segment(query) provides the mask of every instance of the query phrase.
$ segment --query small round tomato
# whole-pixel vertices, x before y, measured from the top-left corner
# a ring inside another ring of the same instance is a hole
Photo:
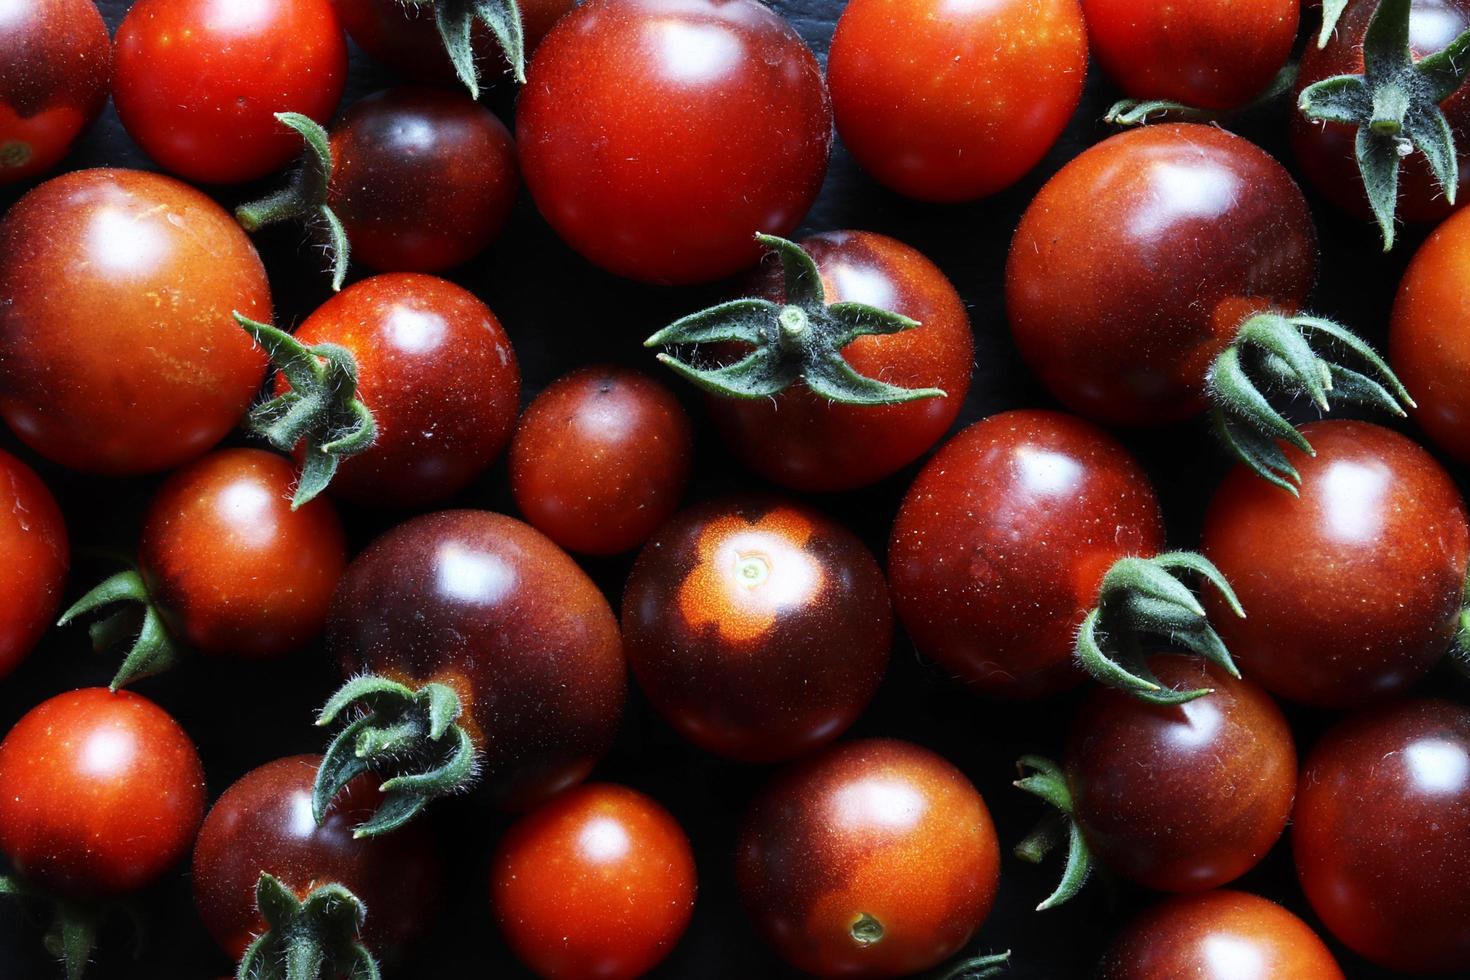
[[[0,184],[30,179],[56,167],[84,129],[97,117],[107,98],[111,73],[111,42],[104,22],[93,0],[26,0],[8,5],[0,15]]]
[[[793,758],[835,739],[857,719],[876,692],[887,664],[892,635],[891,607],[882,570],[854,534],[814,510],[774,500],[740,499],[701,505],[682,512],[657,532],[640,555],[625,589],[622,620],[630,666],[653,705],[685,738],[710,751],[746,762],[770,762]]]
[[[838,131],[860,165],[881,183],[907,196],[933,201],[963,201],[990,195],[1011,185],[1038,164],[1057,139],[1079,104],[1087,69],[1087,41],[1082,9],[1077,0],[1000,0],[958,4],[943,0],[850,0],[837,22],[827,66]]]
[[[124,126],[146,153],[166,169],[192,181],[204,183],[236,183],[260,178],[287,165],[300,151],[296,134],[275,119],[275,113],[298,112],[323,123],[335,113],[346,82],[347,44],[329,0],[137,0],[117,30],[114,101]]]
[[[249,239],[227,213],[205,195],[171,178],[139,171],[100,169],[67,173],[35,188],[11,208],[0,229],[0,415],[23,441],[49,459],[90,473],[131,474],[168,469],[204,453],[234,427],[259,389],[266,365],[265,356],[231,320],[231,311],[268,320],[271,299],[265,271]]]
[[[1250,677],[1278,695],[1317,706],[1343,708],[1362,704],[1406,689],[1445,655],[1457,630],[1470,554],[1470,531],[1464,506],[1453,480],[1429,454],[1404,436],[1368,423],[1342,420],[1313,423],[1303,428],[1317,451],[1315,457],[1289,450],[1303,478],[1300,496],[1279,492],[1240,466],[1227,477],[1210,504],[1202,535],[1203,549],[1235,586],[1249,617],[1221,619],[1220,631]]]
[[[1100,980],[1175,980],[1186,976],[1198,980],[1342,980],[1343,973],[1328,948],[1306,923],[1274,902],[1243,892],[1223,890],[1173,898],[1158,904],[1141,915],[1113,942],[1102,964]]]
[[[622,786],[600,784],[575,787],[547,802],[512,826],[500,843],[491,870],[491,898],[498,921],[514,953],[539,976],[551,980],[628,980],[645,975],[667,956],[683,934],[692,913],[696,888],[696,868],[690,843],[676,820],[652,798]]]
[[[581,368],[555,381],[530,404],[520,420],[510,450],[511,485],[517,505],[532,525],[569,551],[598,555],[618,554],[639,546],[676,510],[689,480],[693,437],[689,419],[678,401],[666,388],[641,373],[611,366]]]
[[[204,814],[205,790],[202,766],[193,742],[173,718],[141,695],[95,688],[67,692],[47,700],[23,716],[0,744],[0,850],[23,878],[68,899],[106,898],[134,892],[152,883],[186,854]]]
[[[1470,861],[1470,709],[1440,700],[1406,701],[1348,718],[1327,733],[1308,756],[1302,774],[1291,835],[1298,875],[1312,907],[1332,934],[1363,956],[1391,970],[1412,973],[1463,973],[1470,970]]]
[[[754,264],[761,255],[755,232],[785,235],[795,228],[817,196],[826,170],[831,140],[831,109],[816,59],[791,26],[757,0],[588,0],[562,19],[537,50],[517,106],[517,138],[525,180],[543,215],[564,240],[594,264],[620,275],[651,282],[683,284],[716,280]]]
[[[49,489],[29,467],[9,453],[0,451],[0,518],[0,679],[6,676],[20,664],[53,621],[66,579],[69,562],[68,537],[63,515]]]
[[[820,977],[879,978],[905,976],[932,968],[962,949],[990,912],[999,882],[999,849],[990,815],[978,792],[958,769],[934,753],[904,741],[873,739],[842,744],[783,772],[754,804],[743,825],[737,847],[737,880],[745,905],[770,944],[789,964]]]

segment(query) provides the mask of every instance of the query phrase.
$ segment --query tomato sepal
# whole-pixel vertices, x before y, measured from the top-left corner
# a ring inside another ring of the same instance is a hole
[[[1228,111],[1213,110],[1165,99],[1141,99],[1125,98],[1114,103],[1103,117],[1106,124],[1123,128],[1145,125],[1151,122],[1192,122],[1209,123],[1251,112],[1274,100],[1295,86],[1299,65],[1289,62],[1281,68],[1268,85],[1248,103]]]
[[[137,680],[164,672],[178,662],[180,651],[165,625],[161,614],[149,595],[141,574],[136,569],[128,569],[105,579],[65,611],[56,624],[63,627],[88,614],[118,603],[137,603],[141,608],[141,621],[137,609],[127,608],[116,611],[90,624],[89,633],[95,652],[103,653],[124,642],[125,638],[136,630],[136,634],[127,654],[108,687],[114,692]]]
[[[0,874],[0,897],[11,897],[23,902],[45,906],[50,910],[50,921],[42,937],[42,942],[48,953],[62,964],[67,980],[81,980],[90,962],[103,921],[113,912],[124,911],[133,924],[139,953],[142,945],[143,925],[136,908],[126,902],[82,902],[61,898],[36,888],[20,876]]]
[[[472,40],[473,27],[478,23],[484,25],[495,39],[517,83],[525,84],[525,45],[523,20],[517,0],[403,0],[409,6],[432,6],[438,31],[449,59],[458,77],[477,101],[480,95],[479,77]]]
[[[366,916],[366,907],[350,890],[337,883],[320,884],[301,899],[271,874],[261,873],[256,890],[257,906],[268,928],[247,947],[236,973],[237,980],[329,980],[340,976],[349,980],[381,980],[378,964],[359,938]]]
[[[1322,21],[1317,39],[1317,45],[1319,49],[1326,47],[1329,42],[1339,20],[1347,5],[1348,0],[1323,0],[1322,6]]]
[[[1054,891],[1035,908],[1038,912],[1059,906],[1074,897],[1086,883],[1094,863],[1093,855],[1075,819],[1074,801],[1064,773],[1059,764],[1042,756],[1028,755],[1018,760],[1017,767],[1021,778],[1012,783],[1016,787],[1041,799],[1052,808],[1035,830],[1018,844],[1014,851],[1016,857],[1029,863],[1038,864],[1065,838],[1067,845],[1067,855],[1062,877]]]
[[[1000,975],[1009,968],[1011,951],[1007,950],[1000,953],[979,955],[967,958],[940,974],[939,980],[986,980]]]

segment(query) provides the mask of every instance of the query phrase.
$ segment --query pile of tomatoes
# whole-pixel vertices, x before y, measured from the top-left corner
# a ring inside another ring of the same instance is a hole
[[[499,973],[559,979],[764,976],[1290,980],[1470,973],[1470,522],[1461,490],[1470,456],[1470,217],[1454,209],[1470,155],[1469,0],[988,0],[0,0],[0,977],[324,980]]]

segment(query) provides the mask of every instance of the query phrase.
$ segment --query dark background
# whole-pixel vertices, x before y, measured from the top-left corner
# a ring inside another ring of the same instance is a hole
[[[905,200],[868,181],[838,143],[824,189],[802,232],[858,227],[891,235],[922,249],[950,276],[969,304],[976,341],[976,373],[959,425],[1013,407],[1054,405],[1015,354],[1003,319],[1002,276],[1008,240],[1024,207],[1048,175],[1107,132],[1099,120],[1118,93],[1094,70],[1079,112],[1046,161],[1013,190],[968,206],[933,206]],[[676,290],[630,284],[593,269],[557,241],[524,196],[509,227],[490,251],[449,277],[474,290],[498,314],[516,345],[527,400],[564,371],[596,360],[651,366],[639,341],[664,323],[722,296],[723,286]],[[665,978],[757,978],[789,975],[762,945],[740,910],[731,876],[733,840],[740,813],[770,772],[715,760],[678,741],[633,691],[620,738],[593,778],[621,782],[650,793],[672,810],[694,840],[702,880],[693,924],[656,976]],[[937,750],[964,769],[985,796],[1007,849],[1028,832],[1040,805],[1010,786],[1015,758],[1026,751],[1057,754],[1078,694],[1040,705],[1014,705],[977,699],[917,656],[908,640],[900,636],[882,693],[850,735],[904,737]],[[340,677],[319,649],[307,649],[281,663],[243,666],[196,658],[135,688],[171,711],[198,742],[214,798],[245,771],[284,754],[320,750],[324,742],[309,720]],[[1031,911],[1057,880],[1058,862],[1035,868],[1006,857],[997,907],[975,939],[978,950],[1014,950],[1011,978],[1067,978],[1089,976],[1109,938],[1154,896],[1101,876],[1061,911]],[[452,876],[441,928],[391,976],[424,980],[462,976],[530,976],[512,961],[495,933],[486,896],[488,855],[507,822],[471,797],[444,802],[434,812]],[[1374,229],[1332,210],[1308,190],[1322,241],[1322,271],[1314,309],[1356,328],[1381,350],[1395,285],[1424,231],[1405,232],[1394,254],[1382,256]],[[102,980],[203,980],[232,972],[193,915],[186,867],[180,867],[144,898],[152,934],[136,961],[123,928],[110,931],[91,975]],[[1156,479],[1175,548],[1195,547],[1203,509],[1228,462],[1202,423],[1121,434]],[[46,463],[0,431],[0,446],[25,458],[54,489],[65,510],[74,547],[132,551],[143,507],[161,478],[86,480]],[[117,660],[92,654],[83,629],[54,630],[18,672],[0,685],[0,732],[41,700],[72,687],[107,683]],[[320,256],[294,230],[272,230],[256,238],[272,279],[278,324],[294,326],[330,295]],[[881,558],[895,509],[917,466],[867,490],[812,501],[858,531]],[[41,951],[34,925],[11,903],[0,903],[0,980],[60,976]],[[679,389],[699,427],[698,460],[690,501],[763,484],[726,457],[687,390]],[[152,168],[109,108],[64,166],[70,169],[102,165]],[[1296,886],[1285,840],[1237,886],[1282,902],[1319,928]],[[773,4],[824,58],[840,3],[834,0],[778,0]],[[1234,124],[1292,167],[1284,138],[1289,99]],[[503,461],[453,504],[514,513]],[[396,80],[355,50],[344,106]],[[631,557],[583,563],[617,608]],[[356,548],[405,516],[343,510]],[[75,553],[69,600],[115,569]],[[1331,717],[1292,709],[1291,716],[1303,752]],[[1347,974],[1357,979],[1386,977],[1333,943]],[[1442,670],[1421,687],[1464,699],[1465,686]],[[251,187],[215,189],[229,207],[279,183],[273,179]],[[510,124],[514,94],[505,84],[487,95],[490,106]],[[101,0],[104,16],[114,30],[129,3]],[[8,206],[24,188],[6,188],[0,206]]]

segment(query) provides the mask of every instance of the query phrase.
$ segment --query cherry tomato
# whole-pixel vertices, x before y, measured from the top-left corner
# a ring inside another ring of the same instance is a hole
[[[611,366],[581,368],[557,380],[533,401],[521,418],[510,451],[511,484],[517,505],[531,524],[567,550],[598,555],[613,555],[640,546],[676,509],[688,483],[693,437],[689,421],[678,401],[665,387],[637,372]]]
[[[92,688],[66,692],[47,700],[23,716],[0,744],[0,850],[20,875],[44,888],[71,899],[103,898],[134,892],[154,882],[186,853],[203,818],[205,799],[203,770],[195,745],[175,720],[149,700],[129,692]]]
[[[985,802],[962,773],[938,755],[904,741],[873,739],[841,744],[782,773],[751,808],[737,845],[737,880],[746,908],[781,957],[804,972],[824,977],[879,978],[903,976],[930,969],[963,948],[989,913],[998,887],[1000,850]]]
[[[9,674],[21,663],[54,619],[66,578],[69,562],[68,537],[63,515],[50,491],[31,469],[9,453],[0,451],[0,530],[0,679]]]
[[[774,500],[745,498],[699,505],[681,513],[658,531],[640,555],[624,592],[623,621],[627,654],[637,680],[657,710],[685,737],[706,750],[747,762],[770,762],[793,758],[835,739],[857,719],[876,692],[886,667],[892,636],[892,617],[886,585],[878,563],[851,532],[811,509]]]
[[[1175,980],[1186,976],[1198,980],[1343,980],[1343,973],[1325,944],[1302,920],[1275,903],[1248,893],[1222,890],[1172,898],[1144,912],[1111,946],[1102,965],[1101,980]]]
[[[568,244],[598,266],[631,278],[674,285],[714,280],[753,265],[761,255],[755,232],[788,235],[815,200],[825,174],[831,139],[831,108],[816,59],[789,24],[756,0],[588,0],[561,20],[536,52],[517,106],[517,138],[525,179],[543,215]]]
[[[684,932],[692,913],[696,888],[696,869],[690,842],[674,818],[653,799],[625,787],[601,784],[573,788],[544,804],[513,826],[499,844],[491,872],[491,896],[497,918],[515,954],[540,977],[556,980],[622,980],[643,976],[667,956]]]
[[[280,112],[298,112],[324,123],[335,113],[346,82],[348,47],[329,0],[137,0],[117,30],[114,100],[125,129],[151,157],[166,169],[194,182],[237,183],[260,178],[285,166],[300,153],[300,139],[273,117]]]
[[[1307,204],[1286,170],[1249,141],[1209,125],[1152,125],[1110,137],[1072,160],[1042,188],[1025,213],[1011,245],[1006,276],[1006,303],[1012,334],[1024,358],[1048,388],[1068,408],[1107,424],[1155,424],[1191,417],[1205,409],[1208,370],[1252,314],[1270,311],[1295,313],[1308,296],[1316,274],[1316,237]]]
[[[906,196],[933,201],[963,201],[990,195],[1011,185],[1038,164],[1057,139],[1078,105],[1087,71],[1087,42],[1082,8],[1076,0],[1003,0],[958,4],[943,0],[850,0],[837,24],[827,65],[838,132],[858,163],[881,183]]]
[[[358,777],[336,798],[320,826],[312,817],[311,793],[319,756],[303,755],[276,760],[250,771],[222,793],[203,822],[194,851],[192,874],[196,907],[205,927],[222,950],[236,961],[266,925],[256,905],[256,885],[262,873],[271,874],[303,899],[313,888],[333,882],[344,886],[366,904],[365,938],[372,949],[386,952],[405,946],[424,933],[433,921],[440,890],[441,862],[430,835],[423,827],[410,827],[388,837],[355,839],[351,829],[376,808],[381,797],[370,776]]]
[[[170,178],[138,171],[99,169],[67,173],[35,188],[12,207],[0,227],[0,311],[0,415],[23,441],[49,459],[90,473],[133,474],[170,468],[202,454],[233,428],[259,389],[267,359],[231,320],[232,310],[257,319],[270,319],[270,297],[265,271],[251,243],[229,215],[204,194]]]
[[[1121,556],[1157,554],[1165,540],[1158,503],[1145,472],[1120,444],[1089,424],[1059,413],[1023,410],[1001,413],[973,425],[946,443],[922,470],[904,500],[893,529],[889,554],[890,583],[899,616],[920,651],[983,692],[1011,697],[1038,697],[1076,685],[1084,676],[1072,662],[1073,639],[1085,614],[1097,601],[1103,576]]]
[[[433,680],[455,689],[465,713],[460,720],[481,753],[482,772],[495,801],[512,808],[526,808],[584,779],[610,744],[619,721],[625,693],[625,668],[617,622],[603,595],[573,561],[539,532],[509,517],[481,511],[449,511],[415,518],[381,536],[351,563],[333,601],[327,640],[348,676],[368,671],[414,687]]]
[[[1298,875],[1309,901],[1330,932],[1359,954],[1391,970],[1415,973],[1462,973],[1470,968],[1470,864],[1464,857],[1470,850],[1470,709],[1439,700],[1403,701],[1344,721],[1326,734],[1309,755],[1302,773],[1292,839]]]
[[[7,6],[0,18],[0,184],[31,179],[57,166],[81,133],[95,119],[106,101],[111,73],[111,44],[105,23],[92,0],[27,0]]]
[[[1359,705],[1402,690],[1424,675],[1447,652],[1458,624],[1470,552],[1466,512],[1454,482],[1428,453],[1402,435],[1368,423],[1342,420],[1313,423],[1302,429],[1318,452],[1314,458],[1290,449],[1291,460],[1303,475],[1300,497],[1278,491],[1239,466],[1229,475],[1211,502],[1202,535],[1203,549],[1235,586],[1248,618],[1220,617],[1217,625],[1245,672],[1277,695],[1314,705],[1338,708]]]
[[[1184,4],[1140,4],[1127,0],[1082,0],[1092,53],[1109,77],[1130,97],[1142,100],[1167,100],[1202,109],[1229,110],[1243,106],[1264,93],[1291,56],[1300,17],[1300,0],[1197,0]]]

